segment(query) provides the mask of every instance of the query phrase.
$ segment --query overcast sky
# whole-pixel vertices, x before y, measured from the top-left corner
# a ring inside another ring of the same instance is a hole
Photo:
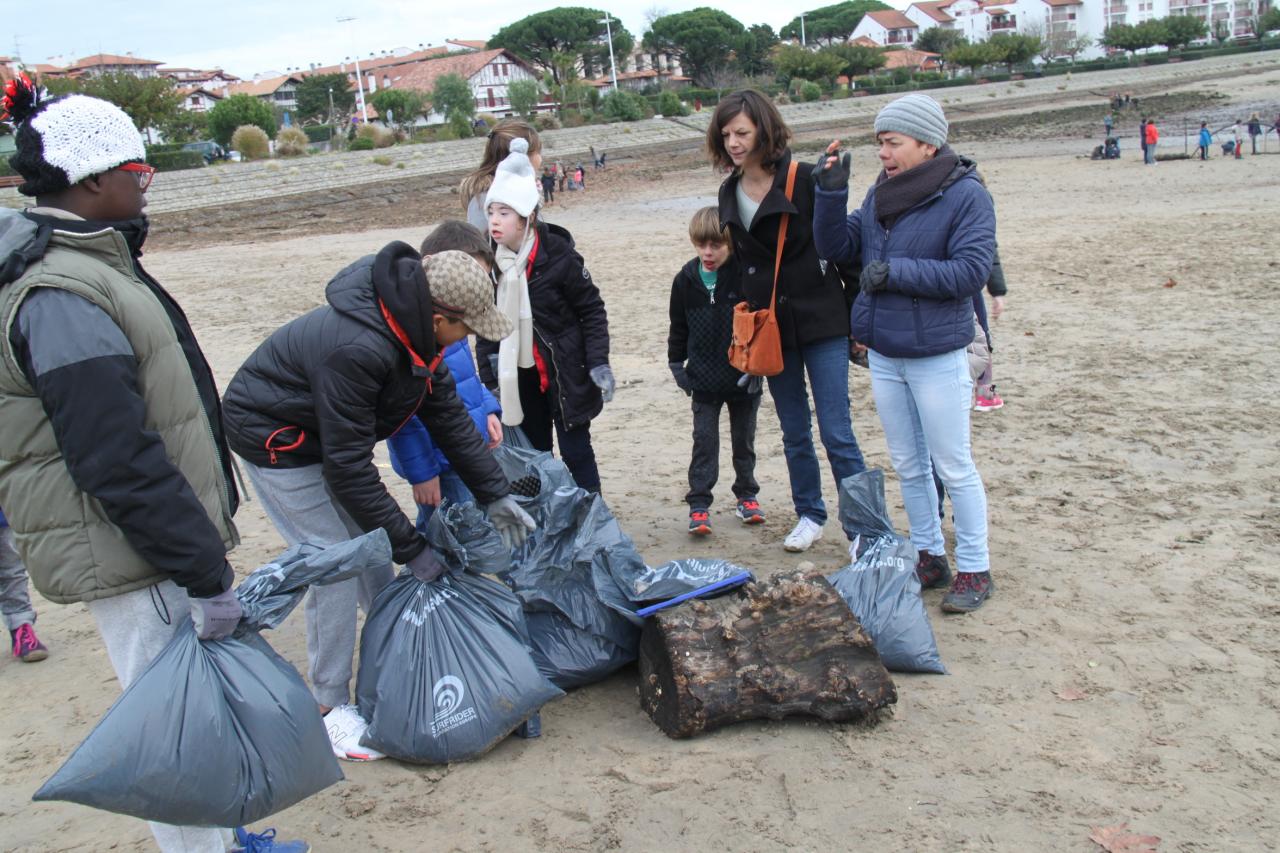
[[[54,0],[48,3],[14,0],[0,44],[0,55],[17,53],[27,64],[72,60],[97,53],[130,54],[176,66],[203,68],[220,67],[246,78],[263,71],[337,63],[357,50],[362,57],[399,47],[442,44],[446,39],[486,39],[503,26],[529,14],[563,5],[587,5],[608,10],[639,40],[645,28],[646,13],[656,8],[670,13],[707,5],[724,9],[745,24],[767,23],[779,30],[801,9],[827,5],[831,0],[818,0],[804,6],[759,0],[735,0],[731,3],[714,0],[625,0],[509,3],[492,0],[366,0],[358,3],[315,0],[306,4],[250,0],[216,0],[210,3],[102,0]],[[357,20],[340,25],[336,18],[351,15]]]

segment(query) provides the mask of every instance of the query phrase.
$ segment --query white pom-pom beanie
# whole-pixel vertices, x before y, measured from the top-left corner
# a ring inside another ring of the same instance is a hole
[[[11,162],[26,181],[19,191],[31,196],[60,191],[76,184],[92,175],[99,174],[129,162],[144,162],[146,155],[141,136],[128,115],[115,104],[89,96],[77,94],[55,99],[40,105],[19,131],[16,139],[18,150]]]
[[[527,154],[529,145],[527,140],[518,137],[511,140],[508,155],[498,166],[485,199],[485,210],[492,202],[506,205],[527,219],[536,208],[541,198],[533,166]]]

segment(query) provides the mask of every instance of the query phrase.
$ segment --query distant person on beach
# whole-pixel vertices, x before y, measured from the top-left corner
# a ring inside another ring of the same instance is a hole
[[[1149,165],[1156,165],[1156,151],[1159,139],[1159,133],[1154,120],[1148,119],[1144,131],[1144,140],[1146,144],[1145,163]]]
[[[1258,138],[1263,132],[1258,112],[1253,112],[1248,121],[1247,129],[1251,142],[1251,154],[1255,155],[1258,154]]]
[[[466,211],[466,220],[482,231],[488,231],[488,218],[484,210],[484,199],[498,165],[508,154],[511,140],[517,138],[527,140],[529,147],[529,159],[535,166],[535,175],[542,169],[541,139],[531,124],[519,119],[503,119],[488,134],[487,141],[480,166],[461,182],[459,189],[462,204]]]
[[[1104,123],[1105,137],[1111,137],[1113,129],[1113,115],[1109,112],[1104,116],[1103,123]]]
[[[1138,136],[1141,148],[1142,158],[1144,164],[1148,163],[1147,154],[1146,129],[1148,120],[1144,117],[1140,122]]]
[[[1240,122],[1238,118],[1233,124],[1231,128],[1231,134],[1234,145],[1234,155],[1235,159],[1241,159],[1243,150],[1243,134]]]
[[[1212,133],[1207,127],[1207,122],[1201,121],[1198,140],[1198,149],[1199,159],[1204,160],[1208,159],[1209,148],[1212,143]]]
[[[544,197],[544,201],[547,205],[553,203],[556,180],[554,173],[550,167],[544,168],[540,179]]]
[[[916,572],[923,588],[945,586],[951,578],[933,485],[934,464],[953,501],[955,513],[955,555],[958,572],[941,605],[945,612],[967,613],[980,608],[993,591],[989,557],[986,492],[973,458],[970,432],[973,386],[967,348],[975,339],[975,301],[990,278],[995,247],[995,214],[992,200],[972,161],[957,154],[947,145],[948,124],[940,104],[925,94],[910,94],[891,102],[880,111],[874,124],[882,170],[856,211],[847,215],[851,157],[829,147],[817,175],[813,228],[819,256],[836,263],[863,260],[859,288],[851,313],[851,335],[868,348],[872,389],[892,464],[899,477],[913,544],[918,553]]]

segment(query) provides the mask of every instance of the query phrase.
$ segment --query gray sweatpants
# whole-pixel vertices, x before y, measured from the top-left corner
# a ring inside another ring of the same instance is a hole
[[[317,704],[333,707],[349,703],[356,640],[357,604],[368,613],[373,598],[395,575],[389,563],[385,572],[366,572],[357,578],[308,590],[304,604],[307,637],[308,673]],[[292,468],[267,468],[246,464],[245,469],[267,515],[290,547],[304,542],[322,546],[332,545],[360,535],[364,532],[342,508],[325,483],[321,465]]]
[[[88,602],[86,606],[96,621],[110,661],[123,688],[127,688],[165,647],[190,607],[185,591],[168,580],[158,585],[112,597]],[[150,828],[162,853],[223,853],[233,841],[230,830],[201,827],[183,827],[149,821]]]
[[[14,547],[12,530],[9,526],[0,527],[0,610],[6,627],[11,633],[22,625],[35,622],[36,615],[31,604],[28,588],[28,577],[23,562]]]

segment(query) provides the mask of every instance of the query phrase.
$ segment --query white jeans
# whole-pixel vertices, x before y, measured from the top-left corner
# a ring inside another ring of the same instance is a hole
[[[96,621],[108,655],[122,688],[126,688],[138,678],[151,662],[167,645],[175,630],[189,610],[189,601],[185,591],[169,580],[157,585],[112,597],[88,602],[86,606]],[[148,822],[161,853],[224,853],[232,841],[231,829],[184,827],[154,822]]]
[[[973,384],[965,348],[925,358],[889,358],[870,350],[869,356],[872,390],[893,466],[899,477],[913,545],[934,555],[946,553],[933,478],[933,463],[953,503],[956,542],[955,557],[959,572],[989,571],[987,508],[984,486],[972,458],[969,423]]]

